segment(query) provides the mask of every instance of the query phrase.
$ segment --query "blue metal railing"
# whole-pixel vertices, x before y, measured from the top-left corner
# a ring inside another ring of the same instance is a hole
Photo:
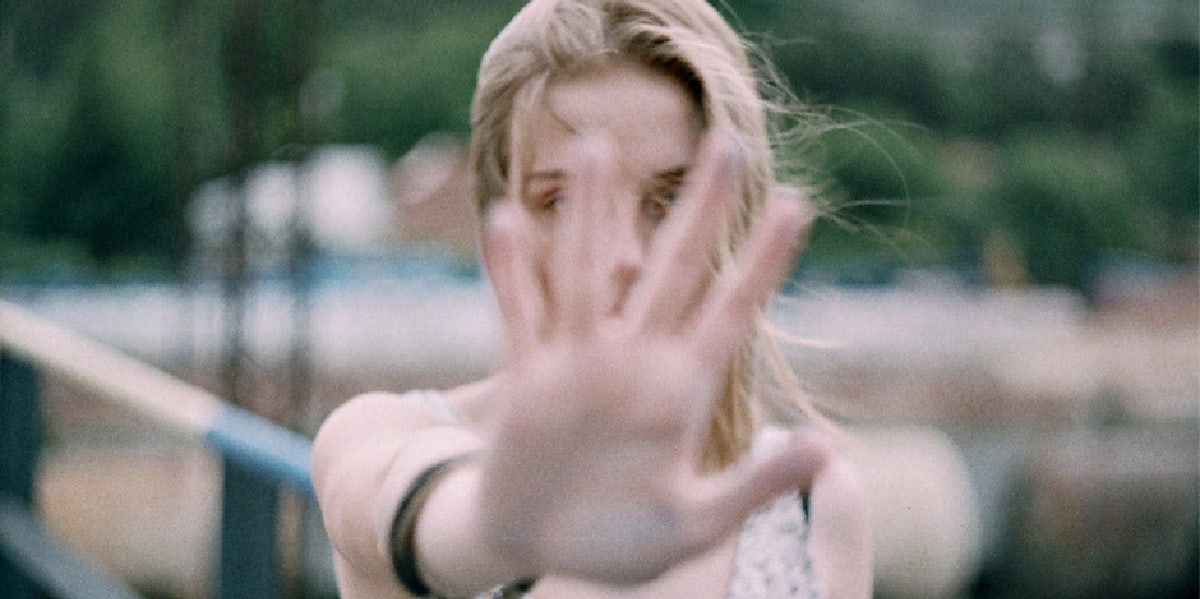
[[[309,502],[315,499],[309,472],[311,441],[154,368],[51,323],[9,303],[0,301],[0,597],[15,599],[47,595],[69,599],[84,597],[111,599],[138,597],[131,588],[96,566],[87,557],[75,554],[42,529],[34,506],[34,472],[40,450],[40,383],[43,373],[51,373],[101,395],[186,438],[197,438],[219,454],[223,465],[218,593],[222,599],[277,598],[281,589],[277,544],[281,488],[291,487]]]

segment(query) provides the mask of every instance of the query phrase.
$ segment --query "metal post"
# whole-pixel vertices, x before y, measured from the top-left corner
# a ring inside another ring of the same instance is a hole
[[[34,475],[40,447],[41,425],[39,373],[33,366],[0,349],[0,493],[28,509],[32,509],[34,496]],[[21,572],[4,556],[0,554],[0,597],[19,599],[36,597],[35,589]]]
[[[227,455],[224,459],[224,471],[219,572],[220,598],[227,599],[273,598],[280,595],[280,577],[277,544],[279,501],[280,497],[278,487],[270,481],[243,467]]]

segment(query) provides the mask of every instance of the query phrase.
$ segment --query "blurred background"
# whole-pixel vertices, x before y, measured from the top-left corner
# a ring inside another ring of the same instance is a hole
[[[1200,393],[1200,96],[1200,7],[1188,0],[856,0],[730,1],[717,3],[764,50],[794,94],[813,109],[804,141],[788,151],[795,173],[818,188],[825,213],[772,316],[783,329],[810,341],[786,348],[814,399],[860,439],[854,447],[872,493],[879,597],[1197,597]],[[0,3],[0,297],[83,332],[300,432],[311,435],[328,412],[357,392],[449,386],[486,375],[498,340],[493,307],[477,261],[464,146],[475,71],[486,45],[523,3],[479,0],[36,0]],[[74,386],[46,380],[47,452],[39,474],[41,508],[55,530],[155,597],[204,597],[210,587],[217,467],[199,447],[183,446]],[[328,554],[315,515],[297,505],[282,531],[294,597],[333,596]]]

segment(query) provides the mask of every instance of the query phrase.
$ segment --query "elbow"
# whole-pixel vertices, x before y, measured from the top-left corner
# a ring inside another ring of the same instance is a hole
[[[346,407],[344,405],[328,417],[322,424],[313,440],[310,472],[314,491],[326,532],[334,549],[340,554],[345,554],[347,529],[346,522],[346,495],[334,491],[341,486],[338,481],[347,479],[347,446],[344,439],[345,436],[338,412]]]
[[[349,408],[352,402],[348,402],[333,411],[320,426],[313,440],[312,447],[310,473],[318,503],[324,509],[330,498],[329,490],[337,487],[330,481],[335,478],[340,462],[344,459],[347,448],[347,438],[351,423],[345,422],[353,417]]]
[[[365,396],[350,401],[336,409],[321,425],[313,441],[311,468],[312,483],[327,535],[334,550],[352,565],[360,569],[379,561],[376,541],[371,518],[373,500],[392,453],[378,429],[378,419],[373,416],[370,397]]]
[[[344,422],[352,418],[351,409],[352,402],[347,402],[337,408],[327,416],[318,429],[313,439],[312,448],[311,473],[314,486],[319,491],[323,487],[331,467],[336,461],[336,457],[342,453],[348,429],[352,427],[350,422]]]

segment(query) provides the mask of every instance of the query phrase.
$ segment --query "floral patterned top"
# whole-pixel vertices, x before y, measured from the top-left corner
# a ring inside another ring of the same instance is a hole
[[[818,599],[824,596],[813,571],[809,546],[807,497],[789,494],[781,496],[747,518],[740,535],[735,556],[733,573],[727,595],[727,599],[778,598]]]

